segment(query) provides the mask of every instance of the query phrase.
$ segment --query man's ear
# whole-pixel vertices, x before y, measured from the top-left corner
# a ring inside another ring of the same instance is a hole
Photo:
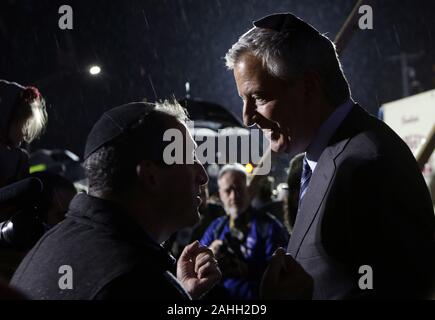
[[[160,171],[158,167],[152,162],[148,160],[141,160],[136,166],[136,175],[141,186],[148,190],[152,190],[158,188],[161,183],[160,180]]]

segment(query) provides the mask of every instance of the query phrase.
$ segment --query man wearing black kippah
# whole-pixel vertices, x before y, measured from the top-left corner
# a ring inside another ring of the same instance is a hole
[[[155,104],[133,103],[112,109],[106,112],[95,125],[87,139],[84,164],[89,182],[89,194],[79,194],[73,199],[65,220],[45,234],[25,258],[14,275],[11,284],[33,299],[165,299],[172,300],[200,298],[220,280],[221,275],[211,250],[195,242],[185,248],[175,268],[175,259],[166,252],[160,244],[179,229],[195,224],[199,219],[198,208],[200,204],[200,186],[207,183],[208,177],[203,167],[197,160],[194,152],[189,153],[190,161],[168,164],[164,157],[164,151],[169,142],[162,139],[169,128],[182,135],[183,145],[179,146],[186,152],[194,146],[194,142],[184,123],[186,116],[183,109],[176,102]],[[176,268],[176,276],[172,275]]]
[[[275,152],[288,152],[290,158],[301,152],[305,153],[300,184],[299,207],[287,251],[279,248],[263,278],[262,294],[267,298],[307,298],[311,283],[307,273],[313,280],[312,297],[316,299],[395,298],[426,298],[434,281],[434,212],[427,187],[417,164],[409,148],[388,126],[370,115],[353,101],[333,43],[309,24],[289,13],[269,15],[253,23],[254,27],[239,38],[226,55],[226,65],[234,74],[238,92],[243,101],[243,119],[247,126],[255,125],[262,129]]]

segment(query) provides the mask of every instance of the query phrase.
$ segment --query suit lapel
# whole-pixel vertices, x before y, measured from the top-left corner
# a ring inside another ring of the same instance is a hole
[[[353,110],[348,115],[331,140],[328,147],[324,150],[319,160],[309,183],[308,190],[304,197],[299,209],[287,251],[295,258],[298,254],[302,243],[319,211],[321,205],[327,193],[336,169],[335,160],[344,149],[346,145],[358,130],[360,126],[356,125],[361,112],[366,113],[358,106],[354,106]]]
[[[319,210],[321,204],[326,194],[335,171],[334,154],[328,147],[323,153],[310,180],[307,192],[304,197],[296,219],[295,225],[290,240],[288,248],[289,253],[296,257],[299,251],[301,245],[311,225]]]

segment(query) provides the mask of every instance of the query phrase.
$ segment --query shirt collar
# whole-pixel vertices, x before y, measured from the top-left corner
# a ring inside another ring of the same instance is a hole
[[[321,126],[314,137],[314,138],[308,147],[305,156],[308,163],[313,173],[316,166],[317,162],[328,143],[337,129],[343,121],[353,107],[354,103],[352,99],[348,99],[348,100],[337,108]]]

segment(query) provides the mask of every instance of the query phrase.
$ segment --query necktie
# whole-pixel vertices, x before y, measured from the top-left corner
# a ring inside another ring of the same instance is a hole
[[[312,173],[311,169],[309,165],[306,157],[304,157],[303,162],[303,169],[301,179],[300,189],[299,200],[299,207],[300,205],[302,200],[307,190],[309,184],[310,178],[311,180]]]

